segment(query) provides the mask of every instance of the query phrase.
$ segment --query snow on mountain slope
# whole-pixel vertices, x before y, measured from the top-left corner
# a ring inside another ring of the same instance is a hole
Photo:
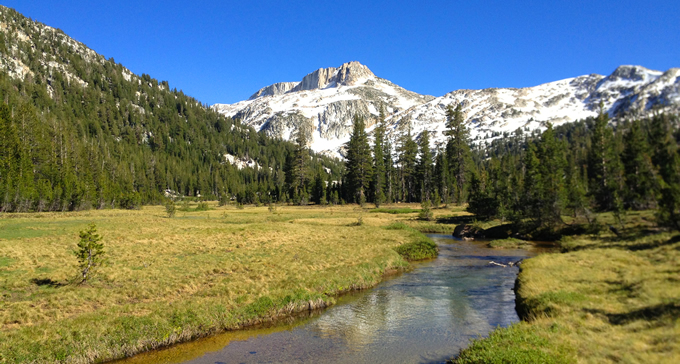
[[[595,74],[557,81],[533,87],[516,89],[512,88],[473,90],[457,90],[406,111],[390,116],[387,122],[395,127],[403,127],[410,121],[415,135],[426,129],[433,133],[433,145],[442,145],[446,139],[444,135],[447,106],[461,104],[463,113],[473,138],[479,136],[483,138],[493,132],[510,132],[520,128],[536,129],[545,127],[548,122],[556,125],[598,115],[600,102],[604,103],[604,110],[614,117],[626,112],[631,113],[646,111],[656,105],[677,107],[680,100],[680,69],[674,68],[664,72],[650,70],[639,66],[620,66],[608,77]]]
[[[348,139],[354,115],[360,115],[366,118],[369,127],[375,123],[381,106],[385,108],[386,115],[391,115],[424,103],[435,98],[408,91],[388,81],[375,76],[367,67],[357,62],[350,62],[335,68],[319,69],[307,75],[299,83],[285,82],[265,87],[257,92],[248,100],[232,104],[218,104],[211,106],[216,110],[228,116],[241,119],[245,123],[274,136],[289,139],[292,131],[299,127],[305,128],[312,135],[311,142],[312,149],[319,152],[326,151],[334,155]]]
[[[385,108],[389,134],[395,138],[410,126],[414,136],[426,129],[432,133],[431,139],[434,147],[444,144],[445,115],[447,106],[461,104],[472,138],[487,136],[495,132],[510,132],[520,128],[544,128],[548,122],[557,125],[597,115],[601,101],[611,117],[627,113],[640,113],[657,106],[671,107],[677,110],[680,103],[680,69],[672,68],[665,72],[650,70],[640,66],[620,66],[609,76],[593,74],[552,82],[528,88],[496,88],[477,90],[457,90],[436,98],[413,93],[376,76],[365,66],[357,62],[349,62],[337,68],[320,69],[304,77],[302,81],[276,84],[261,89],[248,100],[233,104],[215,104],[213,108],[271,135],[288,139],[292,131],[301,126],[313,134],[311,148],[319,152],[338,153],[342,145],[348,140],[353,116],[358,113],[367,119],[367,128],[372,129],[382,104]]]

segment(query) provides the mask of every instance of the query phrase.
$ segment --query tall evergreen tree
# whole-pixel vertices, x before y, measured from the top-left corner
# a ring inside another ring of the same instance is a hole
[[[399,150],[400,182],[401,191],[400,196],[402,201],[409,202],[414,202],[416,199],[416,167],[418,149],[418,145],[413,139],[411,132],[411,125],[409,121],[407,132],[402,135]]]
[[[660,225],[670,227],[680,231],[680,153],[677,143],[673,137],[673,131],[668,116],[661,115],[657,115],[653,118],[651,127],[654,146],[654,159],[659,171],[659,182],[661,186],[661,193],[658,202],[658,206],[657,217]]]
[[[418,181],[420,182],[420,199],[423,201],[431,199],[431,194],[433,186],[433,159],[430,147],[429,132],[425,129],[421,134],[420,140],[417,170]]]
[[[444,151],[439,150],[435,158],[434,177],[434,181],[435,187],[441,200],[441,202],[448,203],[450,202],[450,188],[449,173],[448,160]]]
[[[349,141],[346,145],[347,152],[346,173],[346,181],[348,189],[348,198],[355,202],[360,203],[366,202],[366,195],[369,189],[369,185],[372,178],[372,168],[373,162],[368,141],[368,137],[365,130],[365,123],[363,117],[355,115],[353,123],[353,129]]]
[[[385,191],[387,172],[385,165],[385,121],[384,108],[381,107],[380,112],[378,125],[375,130],[374,134],[373,155],[373,179],[372,183],[373,189],[373,202],[379,207],[386,199]]]
[[[590,180],[590,192],[593,197],[597,209],[601,211],[607,211],[616,208],[619,199],[621,188],[621,172],[620,160],[616,150],[614,138],[612,130],[608,125],[608,115],[601,109],[600,113],[596,119],[591,138],[591,145],[588,162],[589,171],[588,176]]]
[[[625,205],[635,209],[641,209],[654,208],[656,204],[655,198],[657,187],[655,174],[645,133],[639,120],[634,120],[624,137],[624,149],[622,158],[625,174],[624,178],[625,182],[626,190],[624,194],[625,198]]]
[[[464,124],[461,104],[458,104],[455,109],[450,105],[448,105],[446,115],[447,119],[446,124],[447,129],[445,133],[448,137],[447,148],[447,156],[449,161],[450,175],[455,182],[455,200],[458,205],[462,203],[466,200],[467,177],[470,167],[470,151],[468,137],[468,131]]]
[[[555,136],[552,125],[550,123],[547,129],[542,135],[540,140],[538,153],[540,162],[539,167],[539,172],[541,180],[540,198],[542,202],[540,216],[543,223],[553,224],[561,220],[561,214],[564,202],[564,170],[566,163],[562,144]]]

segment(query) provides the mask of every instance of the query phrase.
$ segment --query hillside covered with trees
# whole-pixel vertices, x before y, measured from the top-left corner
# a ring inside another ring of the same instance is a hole
[[[285,175],[286,158],[296,149],[293,144],[264,136],[232,119],[220,115],[181,91],[170,87],[167,81],[159,81],[146,74],[137,76],[112,59],[107,59],[67,36],[63,32],[27,18],[11,9],[0,7],[0,137],[0,211],[23,211],[70,210],[111,207],[133,208],[141,204],[161,202],[166,190],[171,194],[226,200],[235,198],[242,203],[268,202],[289,199]],[[306,167],[324,181],[339,177],[341,166],[335,159],[313,154]]]

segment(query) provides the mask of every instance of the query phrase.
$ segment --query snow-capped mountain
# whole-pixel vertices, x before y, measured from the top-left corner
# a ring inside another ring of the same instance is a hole
[[[518,128],[541,129],[549,122],[556,125],[597,115],[601,101],[611,117],[627,113],[645,112],[656,105],[678,109],[680,104],[680,69],[672,68],[665,72],[650,70],[640,66],[620,66],[609,76],[593,74],[552,82],[528,88],[496,88],[477,90],[457,90],[436,98],[411,92],[375,75],[365,66],[357,62],[349,62],[337,68],[320,69],[307,75],[299,82],[277,83],[259,90],[248,100],[232,104],[215,104],[213,108],[271,135],[288,139],[292,131],[299,127],[307,128],[314,136],[310,147],[316,151],[327,151],[335,155],[349,138],[353,115],[358,114],[367,118],[367,128],[372,129],[382,104],[386,113],[389,133],[394,137],[410,125],[415,136],[426,129],[433,133],[431,139],[434,147],[444,142],[445,114],[447,106],[461,104],[472,138],[486,136],[493,132],[513,131]]]
[[[374,125],[382,105],[386,115],[394,115],[434,99],[434,97],[422,95],[406,90],[384,79],[377,77],[365,66],[357,62],[350,62],[335,68],[319,69],[307,75],[299,82],[276,83],[259,90],[248,100],[232,104],[218,104],[211,106],[216,110],[228,116],[239,118],[243,122],[276,137],[289,138],[292,131],[299,127],[305,128],[312,133],[311,148],[316,151],[328,151],[334,154],[348,140],[354,115],[360,115],[366,118],[368,126]]]

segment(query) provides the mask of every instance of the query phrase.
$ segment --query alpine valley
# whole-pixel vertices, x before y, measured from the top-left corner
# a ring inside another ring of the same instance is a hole
[[[521,128],[530,130],[544,129],[548,122],[557,125],[595,116],[600,112],[600,102],[611,117],[639,116],[653,109],[666,108],[677,110],[680,102],[680,68],[672,68],[664,72],[648,69],[641,66],[621,66],[608,76],[593,74],[566,79],[526,88],[494,88],[478,90],[456,90],[439,97],[418,94],[407,90],[373,74],[367,66],[355,61],[344,64],[337,68],[321,68],[303,77],[301,81],[277,83],[260,89],[247,100],[231,104],[215,104],[211,108],[225,115],[235,118],[271,136],[288,139],[298,126],[313,131],[312,150],[332,154],[343,154],[343,146],[349,139],[354,115],[364,116],[368,130],[375,126],[382,106],[386,117],[387,133],[393,138],[410,127],[415,136],[428,129],[433,147],[440,147],[447,141],[444,135],[447,105],[460,105],[473,140],[490,138]]]

